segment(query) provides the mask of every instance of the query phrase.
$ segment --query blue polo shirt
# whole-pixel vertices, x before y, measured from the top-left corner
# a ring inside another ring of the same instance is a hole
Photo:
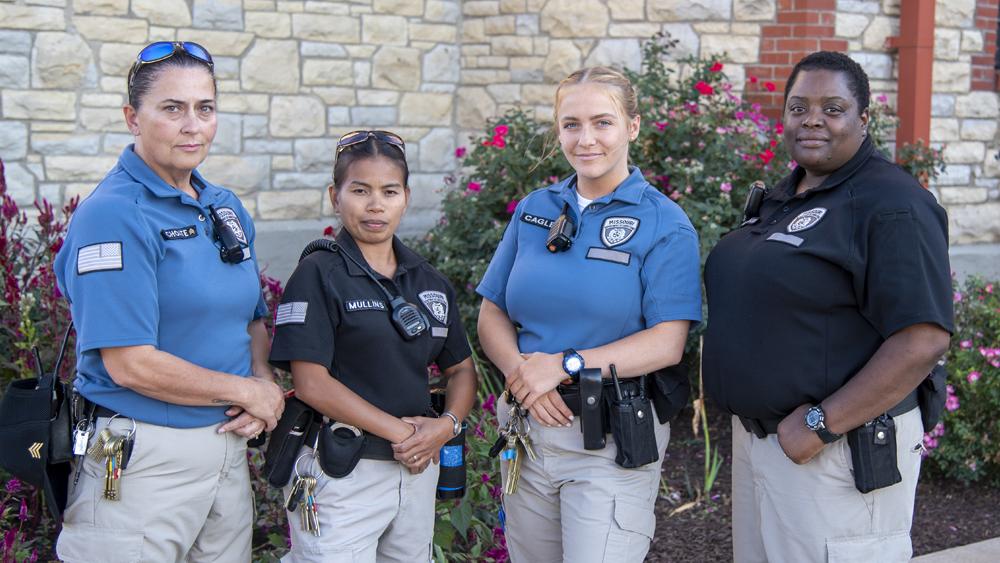
[[[255,319],[266,315],[253,248],[254,230],[251,218],[233,192],[210,184],[195,170],[192,181],[199,193],[198,201],[166,183],[128,146],[119,161],[74,214],[63,246],[56,257],[55,268],[59,288],[69,301],[77,335],[77,365],[76,388],[91,401],[135,419],[159,425],[183,428],[209,426],[226,420],[224,406],[182,406],[159,401],[114,384],[100,357],[100,348],[150,345],[202,367],[241,376],[251,376],[250,338],[246,326]],[[209,211],[210,204],[231,227],[246,250],[246,260],[237,264],[222,262]]]
[[[629,176],[611,193],[594,201],[580,214],[576,197],[576,176],[529,194],[519,204],[476,292],[503,309],[518,329],[519,351],[557,353],[569,348],[586,349],[604,345],[665,321],[684,320],[701,321],[701,297],[697,233],[680,207],[649,184],[638,169],[633,167]],[[565,206],[577,229],[569,250],[550,254],[545,245],[550,226]]]

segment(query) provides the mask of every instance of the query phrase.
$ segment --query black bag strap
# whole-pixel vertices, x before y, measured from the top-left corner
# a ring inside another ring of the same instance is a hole
[[[65,353],[70,334],[73,328],[73,324],[71,321],[64,333],[59,351],[53,368],[51,372],[46,373],[43,367],[37,346],[32,346],[32,351],[35,361],[38,378],[36,389],[49,388],[53,388],[58,376]]]

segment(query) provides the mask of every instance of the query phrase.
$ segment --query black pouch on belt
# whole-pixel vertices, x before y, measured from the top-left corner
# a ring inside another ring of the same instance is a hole
[[[847,433],[848,446],[850,447],[856,488],[863,494],[899,483],[902,479],[897,464],[897,451],[895,423],[890,415],[884,414]]]
[[[641,376],[636,396],[624,396],[615,367],[612,363],[610,368],[616,396],[612,401],[609,415],[611,430],[617,449],[615,463],[624,468],[636,468],[655,461],[659,459],[656,443],[654,427],[654,419],[649,400],[646,396],[646,376]]]
[[[272,432],[265,454],[264,474],[269,484],[274,487],[284,487],[289,481],[301,448],[305,443],[316,412],[305,403],[294,397],[287,397],[283,414],[276,427]]]
[[[331,422],[323,425],[319,432],[317,450],[318,460],[321,468],[328,476],[336,478],[343,478],[352,472],[361,458],[366,440],[365,435],[358,428],[344,424]]]
[[[924,432],[929,432],[937,424],[944,409],[947,397],[946,385],[947,371],[943,365],[937,364],[917,388],[918,400]]]
[[[650,374],[649,395],[655,407],[658,420],[662,424],[667,423],[677,416],[688,402],[691,388],[688,377],[688,367],[684,364],[677,364],[656,371]]]
[[[600,369],[584,369],[579,372],[581,430],[583,434],[584,449],[593,450],[603,449],[606,445],[606,434],[603,413],[603,383]]]

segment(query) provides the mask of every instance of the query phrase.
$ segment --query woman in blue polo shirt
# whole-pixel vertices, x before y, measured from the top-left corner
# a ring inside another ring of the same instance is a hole
[[[635,90],[626,78],[613,69],[595,67],[578,70],[560,83],[555,100],[555,120],[562,152],[576,172],[563,181],[531,193],[521,201],[477,291],[483,296],[478,329],[484,351],[505,376],[508,389],[528,412],[536,459],[522,458],[517,493],[504,496],[507,542],[513,561],[642,561],[648,549],[655,525],[653,507],[669,431],[668,424],[655,424],[657,461],[627,470],[615,463],[617,448],[610,440],[605,449],[584,450],[579,424],[572,414],[580,405],[567,404],[573,386],[563,382],[585,368],[599,368],[606,379],[613,363],[624,381],[680,362],[690,324],[701,320],[698,237],[682,209],[647,183],[639,169],[628,166],[628,143],[637,137],[640,125]],[[575,226],[568,249],[551,253],[546,243],[550,225],[563,213]],[[507,406],[501,405],[501,425],[506,422]]]
[[[55,265],[60,290],[68,297],[77,334],[77,390],[88,402],[78,448],[90,451],[78,460],[56,552],[64,561],[205,561],[250,559],[252,504],[245,450],[247,438],[275,425],[284,403],[267,363],[268,337],[262,317],[266,315],[253,251],[254,229],[250,216],[233,193],[209,183],[194,169],[205,159],[216,131],[215,85],[211,55],[198,44],[161,42],[143,48],[129,73],[125,121],[136,142],[123,150],[118,163],[76,211]]]

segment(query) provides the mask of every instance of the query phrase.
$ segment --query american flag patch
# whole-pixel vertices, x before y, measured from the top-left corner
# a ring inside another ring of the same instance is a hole
[[[304,324],[306,319],[306,314],[308,306],[308,302],[289,302],[278,306],[276,313],[275,324],[277,326],[291,324]]]
[[[95,244],[83,247],[78,250],[77,269],[77,275],[98,271],[119,270],[123,270],[122,247],[122,242],[109,242]]]

